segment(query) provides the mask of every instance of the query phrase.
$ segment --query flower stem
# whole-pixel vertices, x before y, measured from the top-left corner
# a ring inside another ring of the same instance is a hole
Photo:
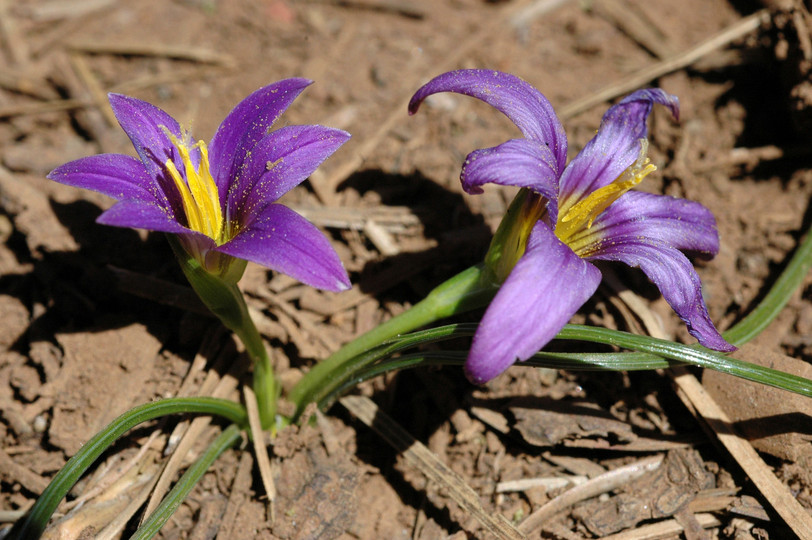
[[[241,339],[254,363],[253,384],[253,390],[256,395],[262,429],[274,431],[277,402],[280,392],[280,387],[275,376],[270,357],[260,335],[249,314],[241,293],[238,297],[245,311],[242,328],[236,329],[232,328],[236,335]]]
[[[339,385],[346,375],[342,368],[356,357],[391,338],[444,318],[486,305],[493,297],[498,288],[488,277],[483,265],[476,265],[465,270],[438,286],[421,301],[405,312],[389,320],[350,342],[326,359],[318,364],[299,381],[290,392],[288,399],[297,407],[291,420],[296,421],[308,403],[318,401],[317,397],[323,394],[325,389]],[[363,366],[353,366],[353,371]]]
[[[197,260],[186,252],[175,236],[166,235],[184,273],[192,287],[209,310],[219,318],[224,325],[239,337],[254,363],[254,391],[257,397],[262,429],[270,429],[274,426],[279,392],[279,386],[274,374],[270,358],[261,337],[250,315],[242,293],[235,283],[226,281],[206,271]]]

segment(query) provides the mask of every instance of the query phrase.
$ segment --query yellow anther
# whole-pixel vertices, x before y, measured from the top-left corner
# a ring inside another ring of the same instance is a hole
[[[588,196],[568,209],[564,215],[560,216],[556,225],[555,233],[561,241],[565,242],[578,231],[584,228],[589,229],[596,217],[613,203],[622,195],[641,182],[645,177],[656,169],[647,156],[648,143],[646,139],[640,139],[641,147],[637,160],[629,167],[612,183],[596,190]]]
[[[207,147],[202,140],[192,145],[186,141],[187,137],[180,139],[164,128],[165,132],[179,153],[184,167],[186,179],[182,177],[176,165],[171,159],[166,161],[165,165],[176,186],[181,197],[183,207],[186,214],[189,228],[202,233],[210,237],[219,245],[225,241],[224,235],[225,231],[218,190],[210,171]],[[196,170],[190,154],[190,149],[200,149],[200,162]]]

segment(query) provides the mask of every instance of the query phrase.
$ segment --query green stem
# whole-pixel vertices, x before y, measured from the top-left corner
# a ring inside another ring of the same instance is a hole
[[[669,368],[684,363],[664,359],[647,353],[631,352],[585,353],[566,353],[541,351],[520,365],[531,367],[570,370],[590,370],[637,371]],[[353,374],[352,378],[342,382],[317,402],[319,407],[323,409],[329,408],[336,399],[352,388],[363,382],[388,372],[424,366],[463,366],[468,355],[467,351],[443,351],[420,352],[405,354],[364,368]]]
[[[762,300],[746,317],[723,334],[724,338],[731,343],[738,346],[754,338],[770,324],[787,303],[795,290],[799,287],[812,267],[812,228],[807,233],[805,238],[798,247],[782,273]]]
[[[218,317],[225,326],[237,335],[246,348],[247,352],[254,362],[254,377],[253,386],[257,399],[262,429],[271,429],[274,425],[280,388],[274,374],[271,361],[261,337],[250,315],[243,295],[236,283],[225,281],[205,270],[196,259],[188,254],[174,235],[166,235],[184,273],[192,287],[209,310]]]
[[[196,397],[192,398],[171,398],[142,405],[134,408],[118,417],[83,446],[56,475],[38,499],[27,515],[24,521],[18,523],[11,532],[10,538],[21,540],[31,540],[39,538],[45,529],[50,518],[60,502],[82,475],[115,440],[138,424],[167,415],[183,413],[194,413],[221,416],[236,424],[243,426],[247,425],[247,416],[244,408],[239,404],[231,401],[213,398]]]
[[[240,440],[241,436],[239,427],[232,424],[218,436],[216,440],[211,444],[200,458],[185,472],[165,498],[150,516],[132,536],[130,540],[146,540],[153,537],[161,528],[176,510],[192,489],[213,463],[223,452]]]
[[[350,342],[328,358],[313,367],[297,384],[291,391],[288,398],[297,407],[291,421],[296,421],[308,403],[318,401],[314,396],[324,393],[324,389],[336,383],[340,384],[345,365],[356,357],[390,339],[403,333],[411,331],[437,320],[486,305],[493,297],[498,287],[488,279],[482,265],[478,265],[467,269],[446,281],[429,293],[427,297],[405,312],[393,318]]]
[[[259,410],[261,428],[275,432],[276,426],[275,420],[277,408],[277,402],[281,389],[274,374],[273,367],[263,344],[261,355],[252,355],[254,362],[254,368],[252,384],[253,390],[257,400],[257,406]],[[247,343],[245,338],[241,337],[247,348]]]

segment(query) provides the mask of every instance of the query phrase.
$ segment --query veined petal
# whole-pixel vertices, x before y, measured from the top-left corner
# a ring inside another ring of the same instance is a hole
[[[686,324],[689,331],[701,344],[709,348],[725,352],[734,351],[735,347],[726,342],[721,336],[711,321],[702,295],[700,279],[690,262],[681,252],[673,248],[646,244],[644,239],[636,242],[628,238],[606,244],[592,259],[620,261],[634,267],[639,267],[658,288],[667,302]]]
[[[582,256],[601,251],[600,246],[605,243],[618,243],[639,242],[670,247],[689,252],[708,258],[715,256],[719,249],[719,237],[715,219],[711,212],[700,203],[678,198],[641,192],[630,191],[623,195],[596,218],[591,228],[578,233],[567,241],[574,247],[584,239],[593,240]]]
[[[239,221],[254,210],[277,200],[291,189],[303,181],[326,159],[351,137],[346,131],[315,125],[283,127],[266,135],[256,144],[239,172],[239,177],[234,181],[230,190],[227,206],[229,218]]]
[[[116,204],[99,216],[97,222],[102,224],[121,227],[138,228],[153,231],[179,234],[183,233],[194,234],[192,231],[178,223],[164,208],[155,203],[132,200],[124,200]]]
[[[250,223],[230,241],[216,248],[217,251],[239,258],[251,261],[288,275],[306,284],[319,288],[334,291],[350,289],[349,279],[340,260],[327,239],[318,229],[304,218],[281,204],[270,204],[258,213],[254,221]]]
[[[180,128],[176,120],[164,111],[149,103],[127,96],[119,94],[108,94],[110,104],[121,126],[132,142],[134,147],[149,175],[161,183],[166,178],[164,164],[170,159],[177,164],[181,162],[179,153],[167,135],[165,129],[175,136],[181,138]],[[165,189],[171,186],[171,182],[161,187]]]
[[[592,295],[600,283],[601,275],[598,269],[578,256],[557,238],[546,224],[538,221],[529,237],[526,251],[501,287],[486,311],[475,334],[465,368],[468,378],[475,383],[486,382],[500,374],[516,361],[524,361],[545,346]]]
[[[659,89],[645,89],[634,92],[609,109],[604,115],[598,132],[565,169],[561,177],[559,207],[563,209],[568,208],[583,196],[611,183],[638,159],[640,150],[640,139],[647,137],[647,118],[654,104],[658,103],[668,107],[674,117],[678,116],[678,98]]]
[[[411,99],[409,105],[409,114],[415,114],[424,99],[430,95],[441,92],[453,92],[475,97],[489,104],[504,114],[518,127],[525,137],[547,146],[555,157],[558,174],[563,170],[566,162],[567,146],[566,135],[560,121],[546,97],[528,83],[513,75],[491,70],[472,69],[447,72],[434,78],[416,92]]]
[[[249,153],[268,131],[276,120],[312,81],[300,77],[282,80],[256,90],[237,105],[225,118],[210,142],[209,149],[211,172],[220,192],[220,200],[225,201],[230,184]]]
[[[460,178],[465,191],[471,194],[482,193],[482,185],[490,183],[528,188],[542,195],[550,201],[549,211],[553,222],[558,218],[556,205],[558,182],[555,159],[548,147],[528,139],[513,139],[495,147],[477,150],[469,154],[463,166]]]
[[[47,178],[60,183],[98,192],[118,200],[134,199],[140,201],[167,204],[165,194],[158,187],[154,179],[148,175],[142,163],[134,157],[118,154],[101,154],[83,158],[61,165],[48,174]]]

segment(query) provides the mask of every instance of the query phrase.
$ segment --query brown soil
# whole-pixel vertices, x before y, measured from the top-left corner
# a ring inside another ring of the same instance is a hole
[[[295,75],[316,81],[282,118],[286,124],[318,123],[349,130],[354,138],[285,200],[327,231],[357,286],[343,295],[324,294],[251,265],[242,283],[286,384],[345,342],[420,299],[431,287],[479,260],[513,193],[497,188],[473,198],[462,193],[457,177],[466,152],[515,137],[515,128],[491,108],[460,96],[440,95],[410,119],[404,105],[413,91],[435,74],[458,67],[485,67],[516,73],[544,92],[557,107],[572,104],[700,42],[764,7],[756,2],[718,0],[557,2],[458,0],[250,0],[102,1],[0,0],[0,312],[0,512],[26,509],[81,444],[119,413],[152,399],[208,391],[236,399],[249,366],[231,339],[196,304],[161,235],[103,227],[93,222],[109,199],[46,181],[47,171],[66,161],[99,152],[133,152],[103,101],[107,90],[127,93],[159,105],[207,140],[230,108],[258,86]],[[569,487],[504,483],[541,478],[590,477],[653,455],[667,454],[659,469],[555,513],[529,537],[582,538],[630,530],[628,538],[643,538],[642,525],[672,521],[682,527],[657,538],[789,538],[794,535],[738,465],[679,400],[668,373],[559,373],[516,367],[484,389],[470,386],[459,369],[419,370],[382,377],[360,389],[474,489],[486,512],[516,523]],[[660,169],[641,188],[702,201],[717,216],[723,248],[714,261],[698,263],[712,318],[724,329],[739,320],[768,289],[809,224],[812,175],[809,158],[812,49],[806,7],[793,1],[768,3],[777,10],[761,28],[686,67],[647,81],[681,97],[680,124],[657,112],[651,126],[652,157]],[[160,538],[490,538],[483,525],[374,432],[337,404],[312,427],[285,431],[273,445],[272,458],[278,494],[270,509],[248,447],[226,452],[159,534]],[[52,538],[91,538],[121,514],[166,463],[183,418],[141,426],[121,440],[77,486],[68,501],[87,496],[85,504],[61,506]],[[706,382],[804,508],[812,507],[808,402],[715,376]],[[809,278],[776,321],[758,340],[759,346],[807,377],[812,353],[812,282]],[[578,321],[640,332],[639,311],[604,285]],[[642,310],[660,317],[665,334],[692,342],[675,316],[639,272],[616,267],[618,281],[643,297]],[[565,120],[573,154],[593,135],[607,102],[569,114]],[[199,425],[183,467],[198,456],[222,425]],[[141,514],[136,512],[121,534],[133,532]],[[757,417],[789,418],[779,425],[757,421]],[[550,11],[535,14],[523,8],[548,4]],[[703,512],[714,520],[702,531]]]

